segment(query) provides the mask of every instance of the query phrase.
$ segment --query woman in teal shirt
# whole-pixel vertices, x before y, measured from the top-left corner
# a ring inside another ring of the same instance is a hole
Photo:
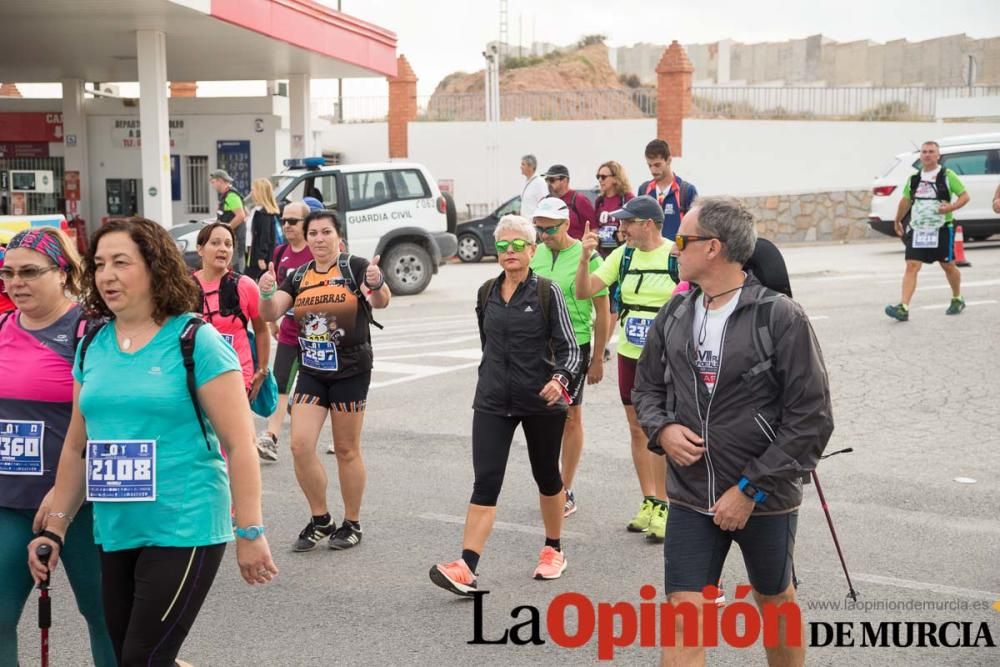
[[[209,591],[228,543],[234,539],[229,507],[235,508],[238,564],[247,583],[266,583],[277,573],[262,529],[261,488],[252,421],[237,357],[218,332],[191,314],[199,305],[199,293],[167,231],[150,220],[134,219],[109,223],[95,234],[84,272],[84,308],[112,321],[82,341],[73,368],[75,381],[73,411],[42,533],[29,547],[29,565],[37,581],[47,573],[35,554],[39,544],[53,548],[49,571],[55,567],[69,523],[85,498],[93,501],[95,542],[100,546],[106,619],[119,664],[172,665]],[[220,448],[220,440],[228,452],[232,494]],[[183,346],[188,345],[191,371],[187,369]]]

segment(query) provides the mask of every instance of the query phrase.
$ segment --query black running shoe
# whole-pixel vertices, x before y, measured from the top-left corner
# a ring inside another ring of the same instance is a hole
[[[339,527],[330,539],[329,544],[329,548],[335,550],[345,550],[356,546],[361,543],[362,536],[362,532],[360,528],[354,528],[346,519],[343,524]]]
[[[332,520],[326,525],[318,525],[311,519],[307,526],[303,529],[293,547],[293,551],[298,552],[306,552],[315,549],[320,541],[332,535],[336,529],[336,524]]]

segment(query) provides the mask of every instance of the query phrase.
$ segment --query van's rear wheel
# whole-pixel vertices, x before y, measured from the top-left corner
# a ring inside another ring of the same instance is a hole
[[[413,243],[400,243],[391,247],[385,255],[385,259],[380,262],[387,283],[393,295],[411,295],[420,293],[426,288],[431,279],[433,271],[432,259],[429,253],[422,247]]]

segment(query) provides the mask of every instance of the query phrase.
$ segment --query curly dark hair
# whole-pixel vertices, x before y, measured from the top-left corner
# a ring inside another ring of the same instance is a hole
[[[98,291],[95,278],[96,268],[95,256],[101,239],[105,235],[116,232],[125,232],[139,248],[141,255],[152,278],[153,318],[160,325],[169,317],[198,311],[202,302],[199,287],[185,264],[177,245],[165,228],[148,219],[140,217],[131,218],[112,220],[97,230],[90,242],[84,263],[82,304],[87,312],[93,316],[114,317]]]

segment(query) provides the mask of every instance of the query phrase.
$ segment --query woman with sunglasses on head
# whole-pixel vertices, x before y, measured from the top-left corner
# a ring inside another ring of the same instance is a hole
[[[210,323],[237,352],[248,397],[252,403],[269,372],[268,363],[270,356],[270,337],[267,324],[259,313],[260,296],[256,283],[247,276],[235,273],[230,269],[236,238],[233,229],[225,223],[213,222],[202,228],[197,237],[197,251],[202,260],[202,268],[193,274],[201,289],[201,312],[205,320]],[[256,359],[263,360],[256,369],[247,325],[253,325]]]
[[[275,322],[270,323],[271,330],[277,342],[273,370],[279,393],[277,410],[268,419],[266,429],[258,435],[257,442],[258,453],[262,460],[274,462],[278,459],[278,438],[288,407],[299,365],[299,328],[291,310]],[[282,227],[286,242],[275,249],[271,260],[274,266],[277,284],[282,285],[289,274],[312,261],[313,257],[304,234],[304,221],[311,209],[303,202],[293,202],[285,205],[281,216]]]
[[[631,191],[631,187],[622,165],[615,161],[607,161],[598,168],[596,177],[600,191],[595,201],[595,208],[598,224],[597,230],[600,241],[598,251],[602,258],[607,258],[613,250],[623,243],[618,221],[609,214],[624,207],[626,203],[635,196]],[[613,336],[617,323],[618,298],[609,299],[612,318],[609,319],[608,340]],[[609,361],[611,357],[610,351],[606,346],[603,351],[603,361]],[[613,294],[617,287],[615,283],[608,288]]]
[[[467,512],[460,559],[430,568],[431,582],[457,595],[468,596],[477,590],[477,567],[496,517],[496,508],[515,430],[520,425],[527,441],[528,455],[537,489],[546,539],[533,575],[537,579],[557,579],[566,568],[566,560],[561,543],[565,491],[560,472],[560,450],[570,396],[569,390],[578,373],[582,373],[583,361],[560,285],[536,275],[529,266],[535,251],[536,226],[522,217],[507,215],[500,220],[495,230],[497,255],[504,272],[480,287],[477,309],[483,352],[473,407],[472,457],[475,480]]]
[[[11,240],[0,277],[15,302],[16,310],[0,315],[0,414],[0,570],[4,575],[0,580],[0,665],[5,667],[18,665],[17,625],[32,588],[32,573],[24,566],[25,548],[48,513],[44,499],[51,489],[72,413],[73,388],[72,367],[76,344],[87,323],[76,300],[80,293],[82,270],[75,248],[62,232],[54,228],[41,228],[19,233]],[[117,663],[105,620],[101,594],[101,564],[94,538],[91,504],[82,505],[67,533],[67,544],[62,556],[77,604],[88,625],[93,663],[99,667],[113,667]]]
[[[391,295],[375,256],[372,261],[342,253],[341,221],[334,210],[310,212],[304,222],[306,240],[315,259],[287,276],[279,288],[273,263],[259,281],[264,318],[273,321],[291,309],[299,328],[299,375],[292,401],[291,447],[296,475],[312,516],[292,547],[296,552],[312,551],[326,537],[332,550],[345,550],[359,545],[362,538],[360,511],[367,474],[361,452],[361,438],[373,361],[370,332],[371,308],[387,308]],[[330,418],[345,518],[339,528],[329,512],[326,495],[328,483],[325,469],[315,450],[328,414]]]
[[[142,217],[109,222],[95,233],[85,264],[83,302],[87,312],[110,318],[107,324],[88,333],[81,342],[74,363],[73,409],[42,533],[28,546],[28,562],[36,582],[44,579],[60,562],[64,545],[73,549],[71,527],[85,498],[93,501],[95,541],[100,545],[104,612],[119,665],[172,666],[213,583],[228,542],[237,538],[236,558],[243,578],[250,584],[266,584],[277,572],[263,533],[259,466],[253,444],[253,424],[236,353],[215,329],[191,313],[199,308],[199,292],[167,230]],[[53,551],[47,568],[39,559],[36,548],[44,544]],[[228,477],[219,443],[228,451]],[[229,513],[234,508],[235,530]]]
[[[251,197],[256,206],[251,212],[248,260],[245,273],[255,282],[266,269],[275,248],[281,242],[280,209],[275,199],[273,187],[269,179],[261,178],[253,181],[251,187]]]

